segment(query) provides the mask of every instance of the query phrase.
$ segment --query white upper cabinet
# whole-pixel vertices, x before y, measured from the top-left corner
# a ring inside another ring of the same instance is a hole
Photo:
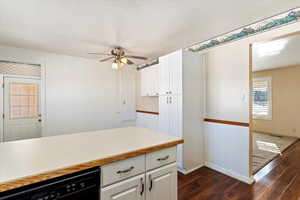
[[[182,50],[178,50],[180,51],[177,51],[162,57],[160,57],[159,62],[159,95],[175,95],[182,94]]]
[[[168,55],[169,61],[169,87],[170,93],[171,95],[175,95],[182,94],[182,50],[179,50]]]
[[[141,70],[140,75],[141,92],[141,96],[148,96],[149,88],[149,68],[145,68]]]
[[[158,70],[158,64],[142,69],[141,72],[141,96],[158,96],[159,77]]]
[[[159,58],[159,95],[168,95],[170,86],[169,79],[169,69],[168,60],[168,56],[164,56]]]

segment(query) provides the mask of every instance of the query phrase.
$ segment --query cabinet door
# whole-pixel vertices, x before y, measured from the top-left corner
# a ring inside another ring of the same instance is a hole
[[[140,82],[141,96],[147,96],[147,80],[146,82],[147,76],[147,71],[146,69],[142,69],[140,72]]]
[[[148,67],[141,70],[140,85],[141,83],[141,96],[158,96],[159,92],[158,90],[159,82],[158,84],[159,78],[158,69],[158,65],[155,65]]]
[[[168,165],[149,172],[146,175],[146,199],[149,200],[177,200],[177,170],[176,163],[175,163]]]
[[[141,70],[141,96],[150,96],[151,90],[151,67],[148,67]]]
[[[169,105],[168,103],[169,110],[168,108],[169,114],[168,114],[169,116],[168,118],[169,122],[169,129],[168,133],[171,135],[182,138],[182,95],[171,95],[169,98]]]
[[[159,95],[167,95],[169,91],[169,84],[170,86],[169,79],[169,70],[168,59],[168,55],[164,56],[159,58]]]
[[[179,50],[168,55],[168,61],[169,79],[169,86],[170,94],[173,95],[182,94],[182,50]]]
[[[101,189],[101,200],[145,200],[145,194],[146,190],[145,185],[145,176],[144,174],[112,185]]]
[[[159,94],[159,74],[158,70],[159,66],[158,64],[156,65],[151,66],[151,78],[150,82],[151,88],[151,92],[152,96],[158,96]]]
[[[159,96],[159,115],[158,128],[160,132],[167,134],[169,134],[169,98],[171,97],[167,96]]]
[[[120,70],[116,73],[119,73],[119,87],[120,107],[120,116],[122,121],[131,120],[135,120],[136,118],[136,111],[135,94],[136,88],[135,90],[136,71],[131,68],[125,67]]]

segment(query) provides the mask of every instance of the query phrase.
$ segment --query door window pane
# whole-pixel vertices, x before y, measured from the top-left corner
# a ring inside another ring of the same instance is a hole
[[[38,115],[38,95],[39,89],[38,91],[38,86],[37,84],[17,83],[11,83],[10,86],[10,117],[11,119],[22,118],[28,118],[37,117]]]

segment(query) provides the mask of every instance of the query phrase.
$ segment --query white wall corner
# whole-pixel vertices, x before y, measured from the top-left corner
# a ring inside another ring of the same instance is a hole
[[[254,180],[253,176],[249,177],[239,174],[230,170],[228,170],[219,166],[209,162],[205,162],[205,166],[219,172],[229,176],[233,178],[248,184],[252,184],[254,181]]]
[[[3,118],[4,111],[3,104],[4,99],[3,96],[3,74],[0,74],[0,101],[1,103],[0,104],[3,106],[0,106],[0,142],[3,142],[4,140],[4,128],[3,123],[4,125]]]
[[[179,166],[177,169],[178,171],[185,175],[186,175],[201,168],[202,167],[206,166],[205,165],[204,163],[202,164],[201,164],[193,168],[188,170],[180,168]]]

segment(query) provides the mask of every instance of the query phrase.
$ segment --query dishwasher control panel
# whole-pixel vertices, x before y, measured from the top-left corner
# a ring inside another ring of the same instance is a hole
[[[47,191],[44,191],[33,196],[32,196],[31,200],[55,200],[63,198],[67,196],[75,194],[85,190],[91,187],[93,187],[97,185],[96,180],[93,178],[86,178],[86,179],[78,181],[74,181],[67,183],[56,188],[51,189]]]
[[[56,178],[48,180],[38,183],[26,186],[9,191],[4,192],[0,194],[0,200],[81,200],[85,199],[92,200],[99,200],[100,180],[100,167],[94,168]]]

